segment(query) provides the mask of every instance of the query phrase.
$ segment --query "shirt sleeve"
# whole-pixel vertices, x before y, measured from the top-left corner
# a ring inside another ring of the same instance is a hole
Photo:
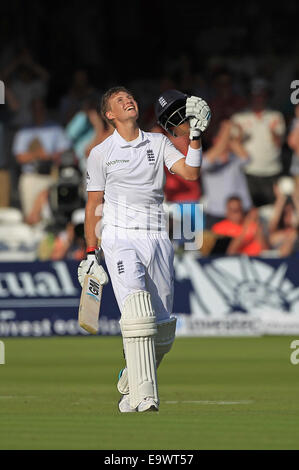
[[[90,153],[89,157],[87,159],[86,187],[87,191],[104,191],[106,183],[106,173],[104,157],[99,151],[94,148]]]
[[[163,150],[164,163],[170,172],[171,167],[179,160],[186,157],[178,150],[176,148],[166,136],[163,136],[163,140],[164,152]]]

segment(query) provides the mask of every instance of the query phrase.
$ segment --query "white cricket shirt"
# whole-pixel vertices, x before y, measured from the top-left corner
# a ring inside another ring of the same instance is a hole
[[[165,181],[164,164],[170,170],[174,162],[186,157],[177,150],[167,137],[160,133],[150,133],[139,130],[139,137],[133,141],[128,142],[115,130],[113,134],[100,144],[93,148],[87,160],[87,191],[104,191],[104,197],[105,201],[103,215],[103,225],[110,225],[127,229],[166,230],[165,214],[162,205],[164,198],[163,188]]]

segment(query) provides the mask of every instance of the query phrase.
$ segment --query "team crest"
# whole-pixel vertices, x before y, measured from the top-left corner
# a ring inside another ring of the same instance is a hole
[[[118,274],[123,274],[124,272],[124,265],[122,260],[118,261],[117,264]]]
[[[167,105],[167,101],[163,98],[165,97],[160,97],[159,100],[158,100],[161,106],[164,107]]]
[[[155,156],[153,150],[149,149],[147,151],[147,156],[149,164],[154,164],[155,162]]]

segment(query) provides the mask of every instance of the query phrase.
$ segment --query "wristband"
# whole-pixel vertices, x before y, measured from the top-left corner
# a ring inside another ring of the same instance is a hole
[[[192,140],[199,140],[201,137],[202,131],[201,133],[200,129],[190,127],[189,139]]]
[[[97,246],[90,246],[92,247],[87,247],[86,249],[86,253],[89,254],[95,254],[95,250],[99,249],[98,248]]]
[[[197,149],[193,149],[193,148],[189,146],[187,155],[185,161],[186,164],[192,167],[200,167],[202,163],[202,148]]]

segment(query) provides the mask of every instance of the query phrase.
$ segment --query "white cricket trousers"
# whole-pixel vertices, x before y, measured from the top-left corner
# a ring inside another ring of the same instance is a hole
[[[172,313],[174,284],[173,265],[174,251],[167,232],[156,232],[141,230],[121,229],[117,227],[106,225],[103,229],[101,240],[101,245],[104,253],[106,265],[108,270],[117,302],[121,313],[122,313],[124,302],[127,296],[137,291],[144,290],[151,294],[151,301],[156,317],[157,322],[168,319]]]

